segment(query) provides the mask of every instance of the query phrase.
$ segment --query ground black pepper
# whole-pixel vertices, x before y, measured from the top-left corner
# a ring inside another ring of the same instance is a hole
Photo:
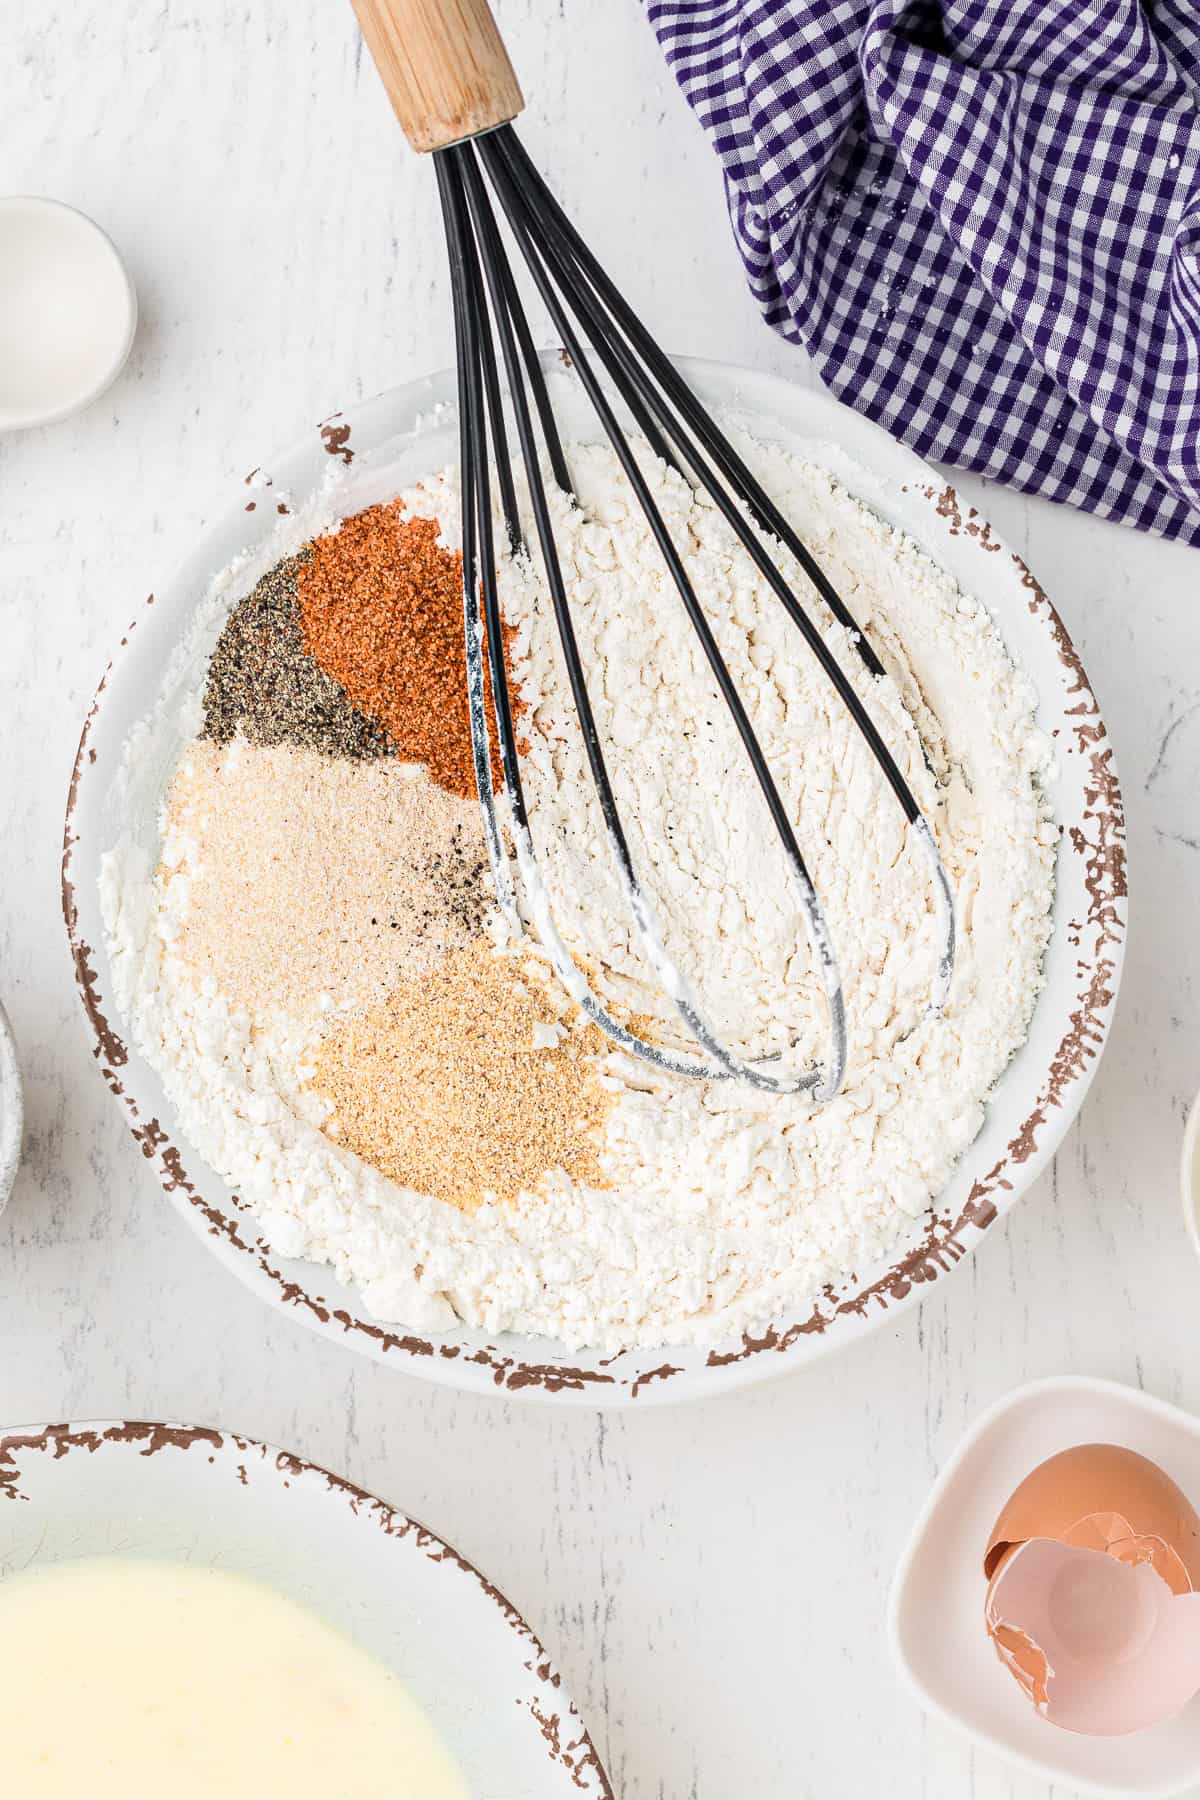
[[[360,760],[389,754],[391,747],[383,730],[350,703],[342,687],[304,650],[296,593],[296,573],[308,561],[308,551],[275,565],[234,608],[212,653],[203,699],[204,721],[202,737],[227,744],[240,728],[248,740],[261,745],[287,744]]]
[[[465,935],[474,936],[481,932],[492,890],[488,881],[489,864],[486,854],[479,854],[477,833],[467,832],[461,822],[454,825],[449,853],[435,853],[429,857],[426,867],[429,878],[438,883],[447,911]]]

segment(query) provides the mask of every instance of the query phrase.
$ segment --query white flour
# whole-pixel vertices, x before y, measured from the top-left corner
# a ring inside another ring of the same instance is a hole
[[[603,1065],[614,1096],[602,1161],[611,1187],[573,1190],[562,1177],[514,1206],[486,1205],[472,1216],[399,1188],[324,1137],[299,1081],[316,1023],[235,1015],[210,981],[201,993],[170,947],[185,917],[196,845],[166,843],[162,884],[128,851],[111,855],[102,878],[114,981],[137,1046],[160,1071],[183,1133],[259,1215],[275,1252],[329,1261],[377,1317],[432,1332],[466,1322],[601,1347],[709,1343],[801,1316],[823,1285],[876,1262],[937,1193],[982,1122],[985,1097],[1026,1033],[1048,935],[1056,832],[1040,796],[1050,748],[1032,720],[1033,689],[1012,665],[986,612],[908,541],[847,495],[826,473],[781,451],[741,445],[884,656],[890,679],[875,685],[835,628],[826,631],[934,826],[956,893],[961,948],[951,1002],[942,1020],[926,1015],[938,940],[926,862],[837,696],[716,512],[663,469],[650,476],[766,751],[825,906],[846,989],[851,1058],[843,1091],[827,1106],[724,1084],[654,1078],[645,1064],[611,1053]],[[825,1006],[783,860],[747,762],[639,510],[627,497],[607,449],[572,453],[582,513],[555,495],[557,540],[611,775],[636,861],[660,910],[666,942],[719,1028],[751,1055],[779,1050],[788,1068],[826,1055]],[[561,931],[597,971],[602,991],[665,1023],[674,1016],[648,986],[606,848],[543,590],[523,571],[503,571],[504,608],[517,627],[516,673],[532,710],[525,774],[536,840]],[[439,517],[447,542],[457,542],[456,483],[443,475],[405,496],[412,510]],[[816,617],[820,607],[800,571],[784,566]]]

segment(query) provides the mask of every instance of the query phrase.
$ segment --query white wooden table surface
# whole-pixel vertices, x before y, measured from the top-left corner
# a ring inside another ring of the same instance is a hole
[[[1084,1114],[1052,1171],[967,1267],[896,1324],[812,1372],[701,1407],[608,1416],[455,1396],[367,1363],[270,1313],[227,1277],[166,1205],[93,1067],[59,916],[58,871],[65,792],[82,714],[110,649],[146,593],[171,570],[247,471],[343,403],[447,363],[451,325],[430,171],[406,154],[349,13],[340,0],[51,0],[37,8],[0,0],[0,189],[56,195],[94,214],[127,252],[142,303],[142,325],[129,369],[108,398],[70,424],[0,440],[0,987],[20,1038],[29,1106],[25,1166],[0,1229],[0,1421],[129,1413],[235,1426],[327,1463],[425,1519],[491,1573],[546,1639],[592,1727],[621,1800],[855,1799],[1040,1800],[1048,1792],[926,1723],[892,1678],[882,1619],[893,1561],[930,1481],[977,1410],[1021,1380],[1067,1370],[1112,1376],[1200,1409],[1196,1263],[1180,1224],[1175,1173],[1184,1109],[1200,1078],[1200,600],[1198,555],[964,479],[962,487],[1028,560],[1064,614],[1102,699],[1121,760],[1129,815],[1134,924],[1116,1033]],[[801,356],[771,337],[741,285],[714,161],[661,63],[638,0],[502,0],[498,9],[531,102],[526,137],[592,240],[672,347],[809,378]]]

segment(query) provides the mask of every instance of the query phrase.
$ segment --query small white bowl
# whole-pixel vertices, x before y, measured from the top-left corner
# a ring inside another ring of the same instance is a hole
[[[127,360],[136,331],[137,303],[132,281],[112,241],[92,220],[66,204],[38,196],[0,197],[0,431],[16,430],[59,421],[86,407],[112,384]]]
[[[1184,1134],[1181,1161],[1181,1190],[1185,1224],[1198,1255],[1200,1255],[1200,1095],[1198,1095],[1190,1111]]]
[[[1194,1502],[1200,1502],[1200,1419],[1125,1385],[1081,1376],[1035,1381],[1003,1397],[977,1420],[941,1471],[897,1567],[889,1603],[888,1630],[894,1660],[919,1705],[996,1755],[1055,1785],[1104,1800],[1164,1800],[1200,1791],[1200,1696],[1170,1720],[1126,1737],[1090,1737],[1057,1728],[1038,1715],[997,1658],[985,1632],[983,1558],[997,1514],[1020,1481],[1047,1457],[1080,1443],[1117,1443],[1157,1462]]]
[[[15,1180],[20,1160],[23,1130],[23,1100],[22,1085],[14,1038],[4,1008],[0,1004],[0,1214],[4,1209]]]

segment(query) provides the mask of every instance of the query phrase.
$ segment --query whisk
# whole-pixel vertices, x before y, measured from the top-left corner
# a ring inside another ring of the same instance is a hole
[[[516,926],[532,927],[572,1000],[617,1045],[672,1075],[735,1080],[778,1095],[809,1090],[818,1102],[833,1098],[843,1081],[847,1051],[845,1005],[838,963],[823,910],[783,801],[697,593],[631,445],[617,402],[654,453],[713,501],[840,697],[875,758],[929,864],[941,937],[930,1003],[939,1012],[947,999],[955,954],[954,896],[931,828],[858,694],[772,556],[772,541],[791,553],[873,677],[883,677],[883,666],[829,579],[581,239],[519,142],[511,122],[524,108],[523,96],[486,0],[353,0],[364,35],[410,145],[434,156],[452,278],[461,448],[463,590],[469,714],[476,778],[497,902]],[[570,598],[557,554],[542,465],[569,496],[571,475],[545,375],[523,307],[498,212],[643,513],[746,752],[787,863],[827,1002],[829,1045],[824,1065],[784,1071],[776,1057],[740,1058],[713,1030],[685,974],[672,958],[637,870],[616,803],[572,622]],[[559,934],[531,835],[507,674],[493,535],[492,474],[512,556],[530,557],[530,540],[518,506],[500,372],[502,363],[536,539],[600,811],[643,954],[700,1053],[655,1044],[617,1019],[603,1003]],[[515,865],[507,852],[493,791],[485,657]]]

